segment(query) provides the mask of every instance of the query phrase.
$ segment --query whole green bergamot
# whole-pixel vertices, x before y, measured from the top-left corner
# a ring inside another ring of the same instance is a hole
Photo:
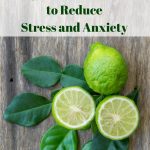
[[[127,79],[128,73],[127,69],[127,65],[123,57],[117,50],[113,48],[102,44],[98,42],[93,44],[92,44],[85,60],[84,65],[84,72],[85,78],[90,88],[99,93],[102,94],[106,95],[118,93],[122,88],[125,84]]]

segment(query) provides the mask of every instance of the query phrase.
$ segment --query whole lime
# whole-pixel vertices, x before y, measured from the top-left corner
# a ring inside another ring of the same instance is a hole
[[[92,44],[85,60],[84,65],[84,75],[87,82],[90,88],[97,92],[101,94],[107,95],[116,93],[120,91],[125,84],[127,79],[128,73],[127,69],[127,65],[122,55],[115,49],[111,47],[109,47],[98,42],[93,44]]]

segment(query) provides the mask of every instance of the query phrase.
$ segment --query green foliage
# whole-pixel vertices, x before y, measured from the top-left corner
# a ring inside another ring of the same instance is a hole
[[[98,129],[95,119],[91,122],[91,128],[94,135],[97,131],[98,133]]]
[[[51,91],[51,98],[52,100],[57,93],[58,92],[62,89],[60,88],[58,88]]]
[[[128,148],[129,139],[127,139],[119,141],[114,141],[106,138],[99,133],[95,134],[95,135],[93,139],[92,146],[92,150],[127,150]]]
[[[44,97],[31,93],[23,93],[13,98],[12,102],[10,104],[6,109],[4,113],[4,119],[10,122],[24,126],[28,126],[27,127],[36,125],[46,118],[47,118],[50,113],[51,109],[51,105],[50,101],[49,101]]]
[[[25,63],[22,67],[22,73],[25,77],[28,80],[34,84],[38,86],[46,88],[55,85],[60,79],[60,85],[61,83],[62,87],[75,86],[79,86],[85,89],[90,92],[93,92],[88,86],[86,82],[84,77],[83,68],[77,65],[73,64],[67,65],[62,72],[61,69],[60,65],[58,64],[56,60],[49,56],[39,56],[41,57],[36,57],[31,59]]]
[[[40,148],[40,150],[57,150],[55,149],[60,150],[77,150],[78,144],[77,134],[76,131],[68,130],[60,126],[56,125],[52,127],[44,134],[44,135],[41,141]]]
[[[82,149],[83,150],[92,150],[92,141],[89,141],[85,144],[84,145]]]
[[[107,96],[101,95],[96,99],[95,103],[96,101],[96,106]]]
[[[127,95],[127,97],[128,97],[133,100],[134,100],[134,101],[137,105],[137,102],[139,94],[139,91],[136,87],[132,92]]]
[[[61,77],[60,83],[63,87],[74,86],[79,86],[87,90],[87,91],[91,91],[91,90],[88,86],[85,80],[83,72],[83,68],[79,66],[74,64],[69,64],[71,65],[66,66],[64,70],[63,69],[63,73]]]
[[[50,87],[54,85],[59,81],[61,74],[61,70],[60,66],[52,57],[46,56],[41,56],[39,57],[33,58],[25,63],[22,67],[22,73],[25,77],[27,79],[34,84],[41,87]]]

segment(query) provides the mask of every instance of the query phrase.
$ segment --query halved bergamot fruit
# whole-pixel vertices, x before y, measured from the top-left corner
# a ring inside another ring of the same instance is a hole
[[[52,113],[55,120],[58,124],[66,128],[71,129],[75,129],[73,130],[79,129],[83,129],[90,124],[94,117],[95,113],[95,104],[93,99],[91,95],[83,89],[79,87],[67,87],[69,88],[64,88],[59,92],[56,95],[53,100],[52,107]]]
[[[96,122],[99,130],[101,134],[110,139],[115,140],[120,140],[126,138],[132,134],[134,132],[138,125],[139,119],[139,115],[138,110],[134,102],[130,99],[126,97],[122,96],[108,96],[110,97],[106,97],[103,101],[102,100],[99,104],[96,110]]]

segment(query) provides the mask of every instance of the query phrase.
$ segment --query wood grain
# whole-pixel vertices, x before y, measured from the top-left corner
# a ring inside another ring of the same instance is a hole
[[[89,37],[81,38],[62,37],[40,38],[23,38],[8,37],[4,38],[0,38],[0,150],[39,150],[39,145],[40,139],[43,133],[52,125],[54,121],[52,117],[50,117],[39,125],[35,127],[31,128],[26,128],[11,124],[3,120],[3,113],[5,109],[10,102],[13,96],[21,92],[25,91],[36,92],[40,94],[48,97],[51,89],[42,89],[34,86],[24,79],[20,72],[20,68],[23,63],[29,59],[35,56],[44,55],[51,55],[59,61],[63,66],[69,63],[76,63],[82,65],[90,44],[96,41],[100,41],[104,43],[114,47],[121,51],[127,61],[129,68],[129,78],[127,83],[122,93],[125,94],[129,92],[136,86],[140,89],[140,97],[138,103],[140,109],[140,113],[141,119],[139,127],[135,134],[131,137],[130,142],[130,150],[149,150],[150,148],[150,106],[150,94],[149,90],[150,86],[150,58],[149,60],[150,52],[150,38],[124,38],[116,37],[102,38],[98,37],[94,38],[87,38]],[[82,132],[79,133],[81,138],[81,145],[87,141],[91,136],[91,131]]]

